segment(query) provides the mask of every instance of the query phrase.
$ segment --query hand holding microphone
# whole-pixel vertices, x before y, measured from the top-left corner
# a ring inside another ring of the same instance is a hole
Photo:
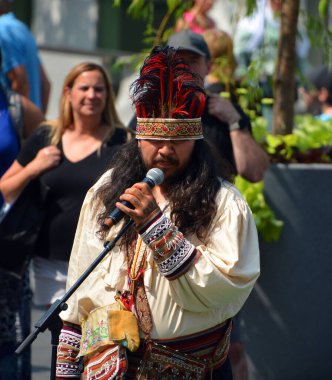
[[[124,192],[120,197],[121,202],[116,203],[116,208],[108,214],[104,223],[109,226],[112,226],[118,223],[124,215],[128,215],[134,222],[137,225],[143,224],[150,214],[158,208],[158,206],[152,194],[151,189],[156,185],[160,185],[164,179],[164,174],[159,168],[153,168],[148,171],[145,178],[140,182],[135,184]]]

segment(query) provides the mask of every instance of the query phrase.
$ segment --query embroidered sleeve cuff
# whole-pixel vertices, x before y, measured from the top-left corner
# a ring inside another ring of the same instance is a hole
[[[179,231],[163,213],[160,213],[157,218],[154,219],[144,231],[140,231],[142,239],[152,250],[154,258],[159,268],[160,273],[170,280],[173,280],[186,273],[196,260],[198,257],[198,252],[195,247],[188,240],[184,238],[183,234]]]
[[[59,343],[57,351],[56,376],[56,380],[65,379],[80,379],[81,374],[81,370],[79,367],[79,359],[77,356],[79,352],[81,336],[81,330],[80,326],[68,323],[65,323],[61,331],[59,338]]]

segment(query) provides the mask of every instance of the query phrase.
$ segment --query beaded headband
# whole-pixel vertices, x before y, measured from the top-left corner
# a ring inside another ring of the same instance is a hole
[[[177,119],[155,118],[137,118],[136,135],[136,139],[143,140],[143,139],[160,140],[192,140],[203,139],[202,126],[201,122],[201,118],[185,119]]]

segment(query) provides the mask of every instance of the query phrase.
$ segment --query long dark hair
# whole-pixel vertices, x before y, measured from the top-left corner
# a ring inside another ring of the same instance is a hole
[[[208,143],[204,140],[197,140],[189,163],[185,170],[167,187],[167,198],[169,202],[171,210],[171,219],[182,233],[196,233],[199,238],[204,239],[212,220],[216,213],[216,195],[220,187],[220,180],[217,175],[217,162],[224,168],[223,173],[223,178],[230,181],[232,180],[227,164],[225,166],[213,154]],[[105,238],[109,228],[104,223],[108,211],[113,209],[121,194],[135,183],[140,181],[145,177],[147,170],[141,156],[137,141],[134,140],[119,148],[118,152],[111,163],[112,173],[106,181],[95,193],[95,200],[99,200],[105,205],[105,210],[98,215],[99,232],[100,238]],[[122,242],[128,249],[137,236],[135,232],[132,228],[124,236]]]

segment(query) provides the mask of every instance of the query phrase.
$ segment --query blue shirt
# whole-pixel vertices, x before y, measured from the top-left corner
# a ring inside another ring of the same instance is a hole
[[[18,136],[14,129],[8,108],[8,102],[7,97],[5,93],[0,87],[0,150],[0,178],[10,166],[18,154],[20,145]],[[0,192],[0,207],[3,202],[2,196]]]
[[[321,114],[315,117],[319,120],[322,121],[326,122],[324,121],[328,121],[332,120],[332,115],[326,114],[322,113],[324,114]]]
[[[20,65],[24,65],[26,69],[29,83],[29,99],[41,109],[42,108],[41,99],[40,61],[38,54],[38,49],[34,37],[26,25],[17,19],[15,17],[13,13],[6,13],[0,17],[0,44],[2,55],[2,64],[0,76],[1,82],[6,86],[12,87],[6,73]]]

